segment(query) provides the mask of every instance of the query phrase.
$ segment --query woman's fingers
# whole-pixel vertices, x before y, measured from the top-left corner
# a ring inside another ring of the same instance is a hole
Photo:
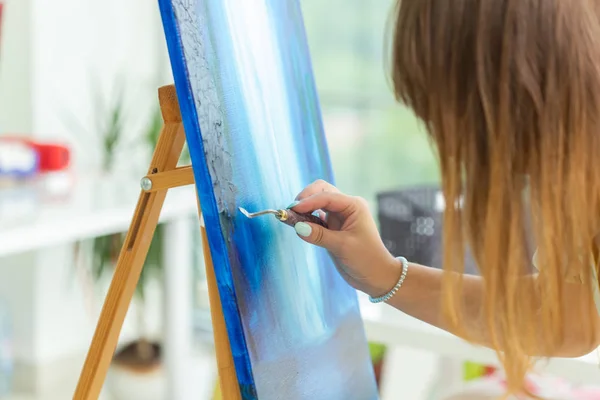
[[[327,229],[319,225],[310,223],[299,222],[294,227],[298,235],[307,242],[327,249],[331,251],[335,251],[335,249],[339,248],[343,239],[342,232],[338,232]]]
[[[340,192],[337,188],[329,183],[323,180],[318,180],[307,186],[304,190],[297,195],[296,200],[301,200],[318,193],[327,191],[328,192]]]
[[[325,212],[321,210],[318,210],[317,213],[318,213],[318,217],[322,220],[325,221],[327,220],[327,216]]]
[[[300,200],[298,204],[294,206],[294,211],[302,213],[308,213],[317,210],[322,210],[326,212],[332,212],[337,213],[345,217],[349,215],[357,209],[358,205],[357,198],[343,194],[339,192],[319,192],[310,196]]]

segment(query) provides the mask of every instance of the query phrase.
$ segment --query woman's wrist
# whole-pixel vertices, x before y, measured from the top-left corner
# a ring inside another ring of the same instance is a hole
[[[383,296],[392,290],[398,282],[402,275],[403,271],[403,265],[401,260],[393,257],[390,254],[390,258],[383,263],[378,269],[378,273],[370,287],[364,290],[365,293],[373,298]]]

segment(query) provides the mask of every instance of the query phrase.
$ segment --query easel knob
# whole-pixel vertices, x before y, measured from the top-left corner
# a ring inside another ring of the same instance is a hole
[[[143,179],[142,177],[140,184],[141,188],[145,191],[148,191],[152,189],[152,181],[150,178],[146,177],[144,177]]]

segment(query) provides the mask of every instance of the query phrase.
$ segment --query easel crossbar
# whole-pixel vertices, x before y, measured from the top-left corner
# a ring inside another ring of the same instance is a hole
[[[141,188],[147,192],[152,192],[169,189],[181,186],[191,185],[195,183],[192,167],[190,166],[185,166],[183,167],[179,167],[169,171],[159,172],[145,176],[141,181]]]

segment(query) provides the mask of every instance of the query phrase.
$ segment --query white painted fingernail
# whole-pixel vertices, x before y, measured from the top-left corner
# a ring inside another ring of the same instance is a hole
[[[298,222],[294,227],[298,235],[299,235],[303,237],[308,237],[312,234],[312,229],[310,225],[306,223],[302,222]]]

